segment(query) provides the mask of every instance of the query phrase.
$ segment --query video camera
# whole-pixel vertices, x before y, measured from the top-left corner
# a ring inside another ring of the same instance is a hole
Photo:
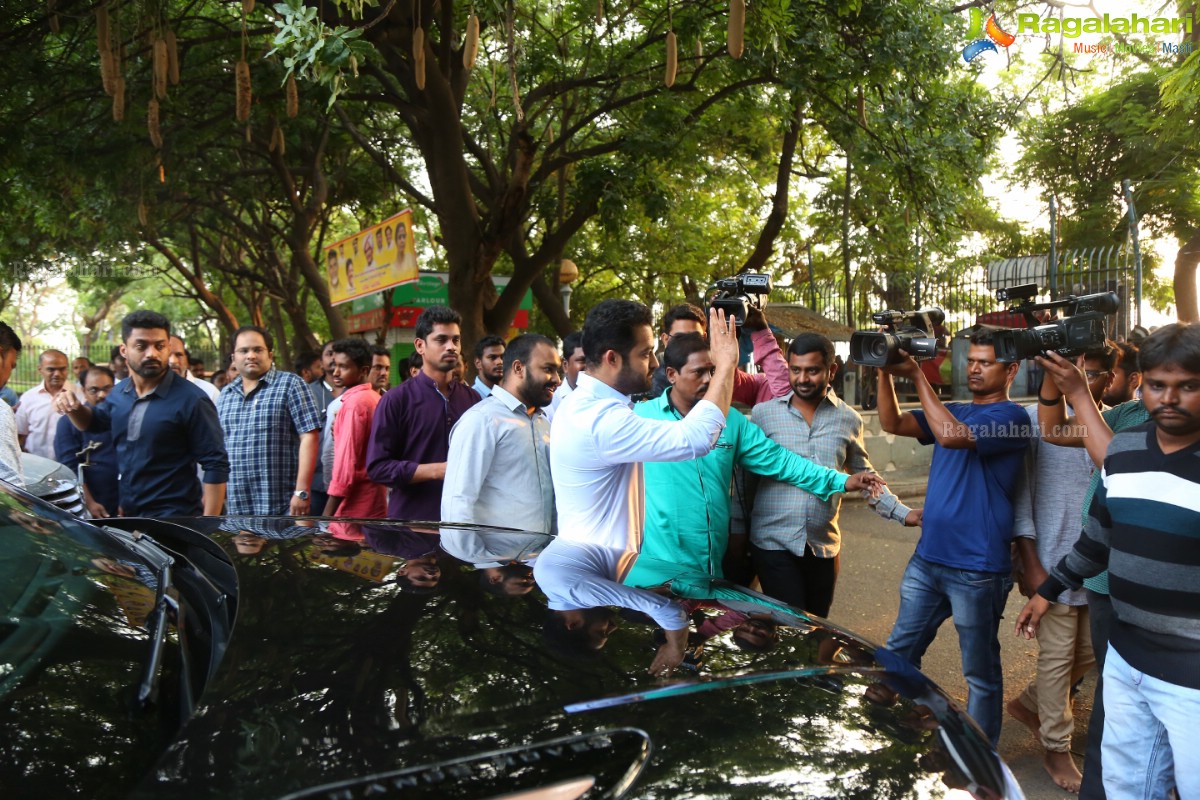
[[[898,351],[903,350],[917,359],[933,358],[946,347],[943,336],[934,335],[935,326],[942,324],[946,318],[941,308],[928,308],[914,311],[901,311],[887,310],[871,314],[875,323],[886,327],[887,331],[855,331],[850,338],[850,354],[852,362],[865,366],[882,367],[899,363],[903,358]]]
[[[1043,303],[1032,302],[1037,293],[1037,284],[1025,284],[998,290],[997,297],[1002,301],[1021,301],[1019,305],[1010,308],[1009,312],[1020,312],[1025,318],[1028,329],[996,332],[993,337],[997,362],[1015,362],[1053,351],[1064,357],[1073,357],[1104,343],[1107,337],[1105,317],[1116,312],[1121,304],[1114,291],[1082,296],[1070,295],[1065,299]],[[1065,309],[1064,318],[1040,324],[1033,311]]]
[[[771,291],[771,277],[765,274],[743,273],[729,278],[718,279],[710,288],[714,293],[707,303],[706,312],[711,308],[722,309],[728,317],[733,318],[738,327],[742,327],[751,304],[756,308],[762,307],[762,298]]]

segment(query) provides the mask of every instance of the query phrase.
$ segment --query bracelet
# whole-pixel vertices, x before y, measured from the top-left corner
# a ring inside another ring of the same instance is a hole
[[[1057,406],[1063,402],[1063,396],[1061,395],[1053,400],[1049,400],[1043,397],[1039,391],[1038,398],[1040,404],[1046,406]]]

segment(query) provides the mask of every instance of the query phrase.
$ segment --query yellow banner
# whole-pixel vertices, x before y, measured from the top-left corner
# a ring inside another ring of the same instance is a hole
[[[394,570],[401,559],[368,551],[363,551],[354,556],[328,556],[315,549],[308,554],[311,561],[333,567],[339,570],[353,574],[365,579],[381,582]]]
[[[418,269],[415,253],[411,210],[405,210],[376,225],[324,248],[327,271],[327,280],[332,304],[337,305],[364,296],[374,294],[417,279]]]

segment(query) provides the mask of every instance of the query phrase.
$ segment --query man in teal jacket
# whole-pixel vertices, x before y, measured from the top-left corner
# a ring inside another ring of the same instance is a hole
[[[865,472],[852,475],[816,465],[770,440],[739,411],[731,409],[727,416],[727,425],[713,450],[702,458],[679,462],[648,462],[644,464],[646,513],[645,536],[640,557],[623,581],[629,586],[661,586],[666,576],[652,565],[674,565],[723,578],[721,564],[729,540],[730,488],[735,464],[757,474],[793,484],[825,500],[838,492],[861,490],[880,491],[885,483],[878,475]],[[699,334],[679,334],[670,340],[663,357],[670,388],[658,397],[636,405],[635,414],[651,419],[682,420],[705,393],[714,368],[706,340]]]

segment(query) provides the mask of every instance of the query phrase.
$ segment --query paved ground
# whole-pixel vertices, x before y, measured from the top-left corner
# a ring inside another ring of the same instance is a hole
[[[847,502],[842,509],[842,526],[844,537],[841,574],[830,618],[877,643],[885,642],[898,608],[898,586],[904,568],[915,547],[918,532],[881,519],[862,502]],[[1006,717],[999,748],[1030,800],[1057,800],[1074,796],[1054,785],[1042,767],[1040,746],[1028,728]],[[1012,635],[1012,624],[1025,601],[1016,590],[1011,593],[1001,634],[1006,699],[1016,696],[1033,676],[1036,664],[1036,644]],[[923,663],[923,671],[965,706],[966,684],[962,676],[957,637],[951,622],[944,624]],[[1086,743],[1087,724],[1094,688],[1094,675],[1088,675],[1075,704],[1076,732],[1073,749],[1080,764]],[[896,476],[889,480],[894,491],[913,507],[923,506],[924,476],[914,475],[910,477]]]

